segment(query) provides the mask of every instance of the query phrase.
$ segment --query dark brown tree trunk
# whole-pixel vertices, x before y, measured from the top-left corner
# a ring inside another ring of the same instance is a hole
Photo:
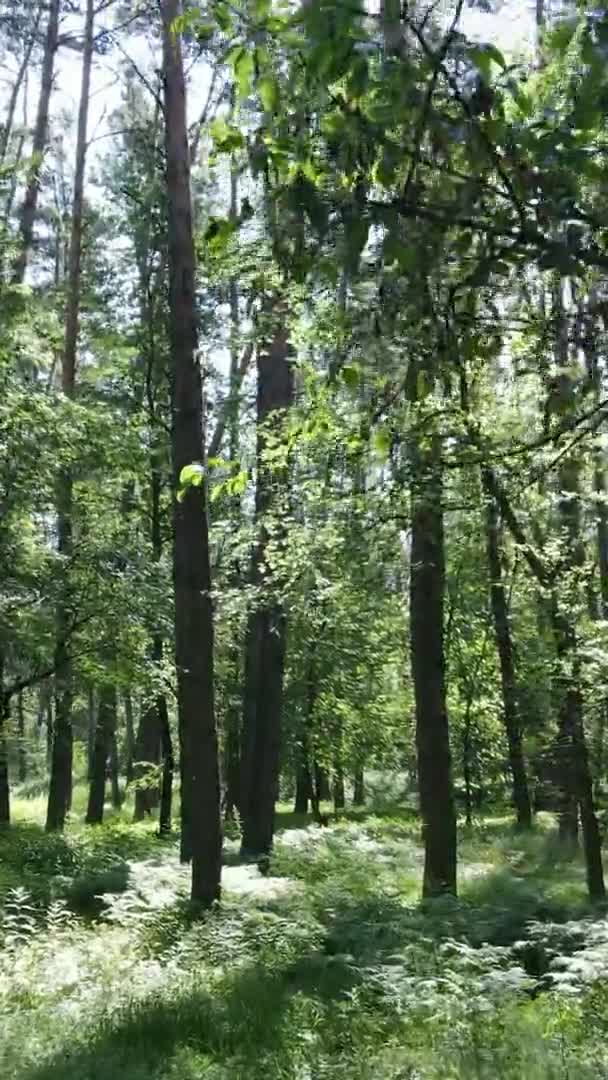
[[[4,692],[4,657],[0,653],[0,827],[10,825],[10,788],[8,766],[8,753],[7,730],[10,720],[10,696]]]
[[[314,765],[315,785],[317,789],[320,802],[326,802],[331,800],[331,790],[327,770],[315,760]]]
[[[10,721],[10,699],[2,693],[0,697],[0,827],[10,825],[10,790],[8,766],[8,753],[7,728]]]
[[[472,700],[469,695],[466,705],[463,729],[462,752],[462,767],[465,796],[465,822],[469,828],[472,824],[473,803],[472,788],[472,749],[471,726],[471,710]]]
[[[17,699],[17,724],[18,746],[18,777],[20,782],[25,783],[27,776],[27,756],[25,740],[25,722],[23,692],[19,691]]]
[[[304,747],[298,747],[298,759],[296,769],[296,785],[294,805],[294,814],[308,814],[309,800],[311,792],[311,779],[306,754]]]
[[[353,781],[353,805],[357,806],[361,806],[365,804],[365,790],[364,769],[362,765],[356,769]]]
[[[336,762],[334,767],[333,788],[334,811],[338,811],[344,809],[345,805],[345,794],[344,775],[342,767],[340,763]]]
[[[226,720],[225,743],[225,776],[226,788],[224,802],[224,812],[227,820],[233,820],[235,811],[239,811],[240,790],[240,714],[236,708],[230,707]]]
[[[159,834],[166,837],[171,833],[172,825],[172,804],[174,761],[173,748],[166,697],[160,694],[158,702],[158,711],[160,720],[163,764],[161,782],[161,792],[159,818]]]
[[[272,846],[274,827],[274,811],[278,789],[286,625],[285,615],[279,602],[268,595],[268,583],[262,584],[268,572],[265,562],[265,553],[268,540],[264,516],[270,509],[277,506],[276,498],[285,487],[286,476],[271,473],[265,460],[268,432],[271,427],[276,434],[284,412],[292,404],[294,388],[284,304],[278,301],[272,313],[276,322],[271,346],[258,352],[257,407],[257,465],[256,516],[258,521],[259,537],[252,563],[252,581],[260,593],[248,622],[245,655],[245,673],[242,744],[241,787],[242,850],[244,855],[251,856],[269,852]]]
[[[453,790],[445,684],[445,662],[443,634],[445,571],[441,442],[437,435],[432,435],[429,448],[417,446],[412,453],[413,477],[411,509],[410,620],[411,658],[416,708],[416,737],[421,816],[423,821],[425,854],[423,897],[431,897],[445,892],[456,893],[456,819]]]
[[[113,739],[115,735],[117,702],[115,688],[111,685],[102,687],[99,694],[99,698],[92,768],[92,778],[90,783],[88,805],[85,819],[87,824],[101,824],[103,820],[106,780],[109,759]]]
[[[127,785],[132,784],[134,777],[134,746],[135,742],[133,716],[133,708],[131,690],[126,690],[124,694],[125,734],[125,776]]]
[[[188,487],[181,501],[174,499],[173,560],[175,603],[175,640],[182,785],[182,828],[186,827],[192,858],[192,900],[208,906],[220,897],[222,835],[221,830],[219,767],[214,707],[213,647],[213,618],[205,484]],[[178,0],[162,0],[168,229],[170,296],[170,333],[172,376],[172,443],[174,476],[176,491],[183,467],[204,461],[204,441],[195,290],[195,266],[184,75],[180,42],[172,27],[182,8]]]
[[[95,742],[96,726],[95,693],[94,688],[90,687],[87,694],[87,760],[88,764],[87,773],[87,778],[89,782],[93,779],[93,763]]]
[[[134,771],[135,784],[134,821],[140,821],[149,816],[159,803],[159,781],[158,768],[160,760],[161,742],[161,728],[158,704],[158,698],[153,698],[141,712],[138,728],[135,750]],[[156,664],[159,642],[155,641],[153,649],[153,660]]]
[[[48,135],[50,101],[53,88],[55,58],[57,49],[61,0],[50,0],[48,20],[44,51],[39,99],[32,146],[31,164],[26,181],[26,189],[20,216],[20,227],[21,239],[20,250],[13,269],[13,282],[23,283],[29,255],[33,242],[34,225],[40,188],[40,178],[46,147]]]
[[[72,553],[73,484],[70,468],[62,468],[57,484],[58,552],[63,559],[65,580],[56,618],[55,683],[55,715],[51,770],[46,826],[48,831],[62,830],[71,803],[73,739],[71,718],[73,691],[72,686],[72,668],[69,645],[75,614],[69,581],[69,563]],[[79,107],[67,291],[64,349],[62,371],[62,391],[68,399],[74,398],[80,309],[83,222],[84,208],[84,187],[87,145],[87,132],[93,47],[94,0],[87,0],[80,103]],[[57,0],[52,0],[52,12],[58,5]],[[52,85],[52,64],[49,78]]]
[[[487,496],[486,525],[487,554],[490,579],[490,596],[495,636],[500,665],[503,709],[503,718],[507,739],[512,786],[512,796],[516,814],[518,827],[526,829],[532,826],[532,812],[522,742],[522,736],[513,647],[507,599],[503,582],[501,554],[500,549],[498,512],[493,498],[484,482],[484,490]]]
[[[110,760],[110,770],[111,792],[112,805],[114,809],[119,810],[122,805],[122,793],[120,787],[120,766],[116,728],[117,724],[116,703],[115,705],[114,730],[111,738],[109,762]]]

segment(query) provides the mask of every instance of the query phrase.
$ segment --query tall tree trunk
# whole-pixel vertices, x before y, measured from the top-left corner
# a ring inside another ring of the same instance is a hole
[[[10,788],[8,766],[8,753],[7,730],[10,720],[10,696],[4,692],[4,657],[0,652],[0,827],[10,825]]]
[[[27,78],[27,73],[31,55],[35,44],[43,10],[43,2],[38,5],[29,38],[26,43],[20,66],[10,93],[6,113],[6,118],[1,128],[0,141],[0,165],[4,164],[7,154],[13,128],[15,113],[20,92]]]
[[[106,780],[109,759],[113,739],[115,735],[116,723],[117,700],[115,687],[111,685],[101,687],[99,699],[92,768],[92,776],[89,791],[88,805],[85,819],[87,824],[101,824],[103,820]]]
[[[309,800],[311,793],[311,780],[307,757],[306,747],[301,743],[297,748],[296,779],[296,784],[294,806],[294,814],[308,814]]]
[[[430,897],[446,892],[456,893],[456,819],[453,790],[445,684],[445,661],[443,633],[445,570],[441,441],[438,435],[432,435],[429,448],[418,446],[412,452],[413,477],[411,503],[410,628],[412,670],[415,696],[417,757],[421,815],[423,822],[425,853],[423,896]]]
[[[124,693],[125,735],[125,775],[127,786],[133,782],[134,774],[134,746],[135,740],[134,731],[132,698],[130,689],[127,689]]]
[[[73,738],[71,718],[73,692],[72,687],[72,668],[69,645],[75,614],[69,581],[69,566],[73,545],[72,531],[73,487],[70,468],[62,468],[57,485],[58,551],[64,562],[64,580],[63,593],[58,605],[56,622],[55,679],[56,688],[54,733],[46,827],[48,831],[62,830],[71,801]],[[70,245],[62,379],[62,389],[66,398],[74,399],[80,307],[85,168],[87,148],[87,132],[93,52],[94,0],[87,0],[80,103],[79,107]],[[56,0],[52,0],[52,10],[58,5]],[[52,84],[52,65],[50,79]]]
[[[359,766],[355,771],[353,782],[353,805],[357,806],[361,806],[365,804],[365,789],[364,770],[363,766]]]
[[[122,804],[122,795],[120,787],[120,764],[118,750],[117,732],[116,729],[117,724],[116,705],[115,707],[114,728],[111,739],[109,760],[110,764],[111,796],[113,808],[117,810],[121,808]]]
[[[18,777],[20,782],[25,783],[27,776],[27,757],[25,741],[25,719],[24,710],[23,691],[19,691],[17,699],[17,724],[18,746]]]
[[[337,811],[344,809],[345,805],[345,797],[344,774],[340,761],[336,761],[334,766],[333,789],[334,810]]]
[[[285,486],[286,478],[270,472],[265,457],[269,428],[276,433],[284,412],[292,404],[294,388],[284,303],[278,301],[273,312],[275,323],[272,344],[258,351],[257,406],[257,465],[256,514],[259,536],[252,563],[252,581],[260,594],[248,620],[246,647],[242,747],[241,790],[242,850],[248,856],[268,853],[272,846],[274,830],[274,811],[278,790],[286,626],[285,614],[279,601],[267,595],[268,584],[262,596],[262,583],[265,577],[268,536],[264,519]]]
[[[10,720],[10,699],[5,695],[1,693],[0,698],[0,827],[10,824],[10,790],[8,766],[8,751],[7,730]]]
[[[135,782],[134,821],[141,821],[157,807],[159,802],[159,790],[158,767],[160,759],[161,739],[161,730],[157,696],[154,697],[141,712],[138,728],[135,750],[134,773]],[[154,664],[158,653],[158,642],[154,642],[152,657]]]
[[[507,740],[512,786],[512,795],[518,826],[525,829],[530,828],[532,823],[532,811],[522,744],[522,736],[514,658],[514,652],[507,599],[503,582],[499,535],[499,524],[496,504],[485,482],[484,489],[487,498],[486,519],[486,536],[488,564],[490,579],[490,597],[495,637],[499,659],[502,691],[503,717]]]
[[[96,724],[95,691],[93,686],[88,688],[87,697],[87,778],[89,782],[92,780],[93,770],[93,763],[95,742]]]
[[[160,694],[158,705],[158,711],[160,716],[163,764],[161,782],[161,792],[159,818],[159,834],[164,837],[170,834],[172,826],[172,800],[174,765],[173,745],[172,741],[166,697]]]
[[[32,145],[31,165],[26,178],[26,189],[20,216],[20,227],[21,239],[20,250],[13,269],[13,282],[23,283],[29,255],[33,242],[33,236],[40,186],[40,178],[46,147],[48,135],[50,101],[53,87],[55,59],[58,41],[61,0],[50,0],[48,20],[44,51],[38,107]]]
[[[561,704],[558,721],[558,745],[562,766],[564,810],[560,824],[562,836],[573,842],[576,823],[576,804],[580,811],[588,888],[591,899],[602,899],[605,894],[599,829],[595,812],[592,781],[585,738],[580,664],[576,630],[572,616],[559,610],[555,596],[554,605],[554,625],[559,664],[558,681],[561,691]],[[559,513],[561,549],[561,571],[571,603],[578,599],[579,581],[585,560],[585,548],[582,536],[581,501],[581,461],[579,448],[572,448],[568,454],[562,454],[558,471]],[[554,289],[554,305],[556,330],[555,349],[556,374],[547,409],[560,420],[576,412],[577,376],[573,371],[569,351],[568,324],[564,314],[563,281],[557,278]]]
[[[226,787],[224,812],[227,820],[233,819],[235,810],[240,810],[241,732],[241,711],[236,701],[243,677],[241,644],[236,634],[231,646],[231,668],[233,673],[235,689],[235,703],[230,702],[227,709],[225,735],[225,763],[224,767]],[[229,462],[236,464],[239,458],[239,393],[241,382],[239,367],[240,328],[238,282],[233,275],[229,283],[230,323],[230,359],[229,398],[227,404],[228,452]],[[230,186],[230,217],[233,222],[237,222],[239,209],[237,164],[233,156],[231,163]],[[233,503],[235,518],[241,514],[240,497],[236,496]],[[240,575],[237,570],[232,584],[235,588],[241,586]]]
[[[220,897],[222,835],[221,831],[218,747],[214,709],[213,641],[213,618],[205,484],[188,487],[181,501],[174,499],[173,556],[178,717],[182,760],[182,828],[186,827],[192,858],[192,900],[208,906]],[[170,295],[170,332],[172,375],[172,444],[174,477],[177,490],[182,468],[205,459],[195,289],[195,266],[184,75],[180,42],[172,28],[181,6],[178,0],[162,0],[168,228]]]

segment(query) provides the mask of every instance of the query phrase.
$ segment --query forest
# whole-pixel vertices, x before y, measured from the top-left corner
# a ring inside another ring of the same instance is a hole
[[[608,817],[608,112],[608,9],[590,0],[98,0],[0,0],[0,1078],[7,1080],[598,1080],[608,1077],[608,910],[603,859]]]

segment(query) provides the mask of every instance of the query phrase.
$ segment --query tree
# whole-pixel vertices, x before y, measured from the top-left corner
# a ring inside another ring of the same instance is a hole
[[[181,499],[174,499],[173,560],[175,602],[175,653],[178,685],[177,692],[182,768],[182,829],[185,834],[185,846],[192,859],[192,900],[207,906],[219,898],[221,869],[221,831],[218,752],[214,710],[213,652],[213,619],[205,483],[187,486]],[[195,266],[183,65],[179,38],[172,28],[179,14],[178,0],[162,0],[166,165],[170,300],[170,334],[172,377],[172,449],[176,495],[184,469],[202,462],[204,445],[195,286]]]
[[[64,562],[64,591],[57,608],[56,652],[55,659],[55,716],[51,770],[46,826],[48,831],[62,830],[71,800],[72,770],[72,738],[71,713],[73,696],[71,660],[66,648],[70,624],[78,614],[73,610],[74,598],[70,593],[69,564],[73,549],[73,482],[70,467],[62,469],[57,486],[57,523],[58,551]],[[85,172],[87,148],[87,131],[94,42],[94,0],[87,0],[84,39],[81,92],[79,110],[68,272],[64,346],[62,362],[62,391],[68,401],[74,399],[75,391],[81,293]]]

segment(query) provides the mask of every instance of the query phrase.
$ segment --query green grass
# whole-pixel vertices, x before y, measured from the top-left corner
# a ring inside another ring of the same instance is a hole
[[[603,911],[587,906],[581,861],[564,859],[549,818],[541,818],[533,835],[518,835],[505,815],[487,819],[460,835],[461,878],[459,899],[420,903],[421,854],[417,822],[410,808],[384,802],[375,812],[356,810],[322,830],[280,808],[278,836],[266,891],[244,895],[226,891],[221,909],[195,920],[185,898],[186,883],[176,860],[175,843],[159,842],[152,822],[132,827],[127,807],[100,828],[86,829],[75,814],[65,837],[45,837],[37,797],[20,802],[17,824],[0,836],[0,902],[4,948],[0,955],[0,1076],[5,1080],[331,1080],[587,1080],[608,1076],[608,925]],[[274,878],[289,878],[290,888],[273,888]],[[159,907],[159,873],[167,894]]]

